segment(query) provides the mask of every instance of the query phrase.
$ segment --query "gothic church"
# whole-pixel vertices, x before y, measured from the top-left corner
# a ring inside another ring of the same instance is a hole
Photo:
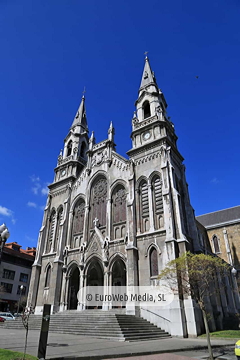
[[[107,139],[95,144],[94,132],[89,136],[84,95],[70,129],[64,141],[64,150],[59,155],[53,183],[49,187],[49,194],[39,235],[36,258],[33,266],[28,301],[35,308],[35,314],[41,314],[44,303],[51,304],[53,313],[74,309],[80,311],[84,310],[84,305],[78,302],[77,295],[80,288],[87,285],[113,286],[118,285],[158,285],[157,276],[166,263],[188,250],[195,252],[202,252],[204,244],[196,225],[194,213],[190,203],[183,159],[177,148],[177,137],[173,126],[166,114],[167,104],[164,96],[158,86],[147,56],[146,57],[132,124],[132,147],[128,152],[128,160],[115,152],[114,127],[110,124]],[[195,336],[201,332],[201,317],[192,299],[182,299],[180,295],[176,294],[173,302],[166,308],[161,307],[150,312],[144,307],[125,307],[126,314],[135,314],[153,322],[173,335],[184,336]],[[111,305],[103,303],[100,311],[108,311]]]

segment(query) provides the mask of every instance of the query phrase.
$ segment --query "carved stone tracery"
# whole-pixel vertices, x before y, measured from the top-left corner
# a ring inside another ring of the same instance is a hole
[[[99,227],[107,226],[106,225],[106,219],[107,197],[107,188],[108,190],[107,180],[104,178],[100,178],[95,184],[92,189],[91,192],[91,206],[90,210],[91,214],[90,223],[90,228],[94,228],[94,220],[96,217],[99,221]]]
[[[125,202],[127,196],[126,193],[125,189],[121,188],[123,189],[119,189],[116,193],[115,196],[115,203],[116,205],[121,204],[124,202]]]
[[[79,201],[76,205],[74,210],[73,227],[73,232],[72,230],[73,235],[78,234],[83,232],[84,219],[85,211],[85,204],[83,201]]]
[[[112,196],[112,235],[113,239],[117,239],[124,238],[126,231],[126,206],[127,194],[125,189],[122,185],[118,185],[115,189]]]
[[[104,179],[100,179],[95,185],[93,189],[93,201],[98,203],[102,201],[102,202],[105,201],[107,193],[107,181]]]

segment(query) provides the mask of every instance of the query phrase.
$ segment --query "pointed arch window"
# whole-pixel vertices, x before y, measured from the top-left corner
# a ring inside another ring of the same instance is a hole
[[[115,239],[124,238],[126,231],[126,200],[127,196],[126,191],[123,185],[117,185],[113,192],[111,201],[112,207],[112,238]]]
[[[150,274],[151,278],[153,276],[157,276],[158,274],[158,256],[156,248],[153,245],[152,248],[151,248],[149,253],[150,265]]]
[[[148,190],[148,186],[146,181],[144,179],[140,184],[139,188],[139,192],[140,214],[140,226],[141,232],[145,232],[149,230],[149,205]]]
[[[164,226],[163,219],[163,204],[162,189],[162,185],[161,180],[159,176],[154,176],[152,180],[151,186],[152,190],[153,208],[154,226],[156,230],[161,228]]]
[[[81,145],[80,156],[80,157],[85,158],[86,148],[86,143],[83,141]]]
[[[68,143],[67,148],[67,157],[71,155],[72,151],[72,141],[71,139]]]
[[[215,254],[220,253],[220,249],[219,240],[217,236],[215,235],[214,234],[212,238],[213,246],[213,247]]]
[[[84,225],[85,211],[85,203],[83,199],[79,199],[76,204],[73,211],[73,215],[72,234],[72,238],[71,247],[74,248],[79,247],[83,236]]]
[[[95,218],[97,218],[99,222],[98,223],[100,228],[105,228],[106,226],[106,218],[107,196],[107,188],[108,188],[106,179],[102,177],[103,178],[98,178],[94,184],[93,185],[91,190],[90,221],[90,229],[94,229],[94,224],[93,222]]]
[[[59,241],[60,231],[60,224],[63,219],[63,209],[61,206],[59,210],[58,209],[57,218],[56,231],[54,244],[53,251],[55,252],[57,250],[57,246]]]
[[[49,287],[50,285],[51,271],[51,266],[50,264],[47,268],[46,272],[45,283],[45,287]]]
[[[142,109],[143,107],[143,118],[145,119],[151,116],[150,103],[147,101],[146,100],[143,104]]]
[[[49,219],[48,230],[47,244],[46,249],[46,253],[49,253],[52,249],[52,245],[54,237],[55,224],[56,218],[56,212],[57,211],[53,210]]]

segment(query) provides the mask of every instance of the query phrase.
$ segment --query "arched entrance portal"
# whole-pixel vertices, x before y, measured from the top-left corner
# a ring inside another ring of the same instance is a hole
[[[126,286],[126,267],[124,262],[120,259],[119,259],[115,261],[112,268],[112,286]]]
[[[118,292],[122,293],[123,291],[123,289],[119,289],[117,290],[117,288],[122,287],[125,287],[126,285],[126,267],[124,262],[120,259],[119,259],[115,261],[112,268],[112,286],[116,288],[118,294]],[[112,304],[112,308],[124,308],[126,307],[126,303],[125,302],[121,302],[121,303],[113,305]],[[113,288],[113,293],[114,291],[114,289]]]
[[[89,266],[87,273],[87,286],[99,286],[103,287],[104,283],[104,278],[102,266],[100,264],[98,260],[94,259]],[[100,302],[99,306],[87,306],[87,310],[88,309],[98,308],[98,309],[102,308],[102,304]]]
[[[79,277],[80,273],[78,268],[76,267],[72,272],[70,276],[69,283],[68,303],[68,309],[71,310],[77,309],[78,301],[77,296],[79,289]]]

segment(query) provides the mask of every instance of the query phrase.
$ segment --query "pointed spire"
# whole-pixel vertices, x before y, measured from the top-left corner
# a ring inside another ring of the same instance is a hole
[[[108,130],[108,139],[114,142],[114,139],[115,129],[114,129],[112,121],[110,122],[110,126]]]
[[[93,146],[95,143],[94,131],[93,130],[90,138],[89,141],[89,150],[91,151],[93,148]]]
[[[89,142],[91,142],[95,143],[94,131],[92,131],[91,138],[90,136]]]
[[[71,128],[73,128],[78,125],[80,125],[80,133],[85,132],[83,131],[88,131],[87,121],[86,116],[85,101],[85,97],[83,94],[82,99],[80,105],[76,114],[73,122]]]
[[[157,86],[155,78],[154,73],[151,69],[148,57],[147,58],[147,54],[145,58],[145,63],[142,78],[140,88],[141,90],[144,87],[149,86],[147,85],[153,84]]]

